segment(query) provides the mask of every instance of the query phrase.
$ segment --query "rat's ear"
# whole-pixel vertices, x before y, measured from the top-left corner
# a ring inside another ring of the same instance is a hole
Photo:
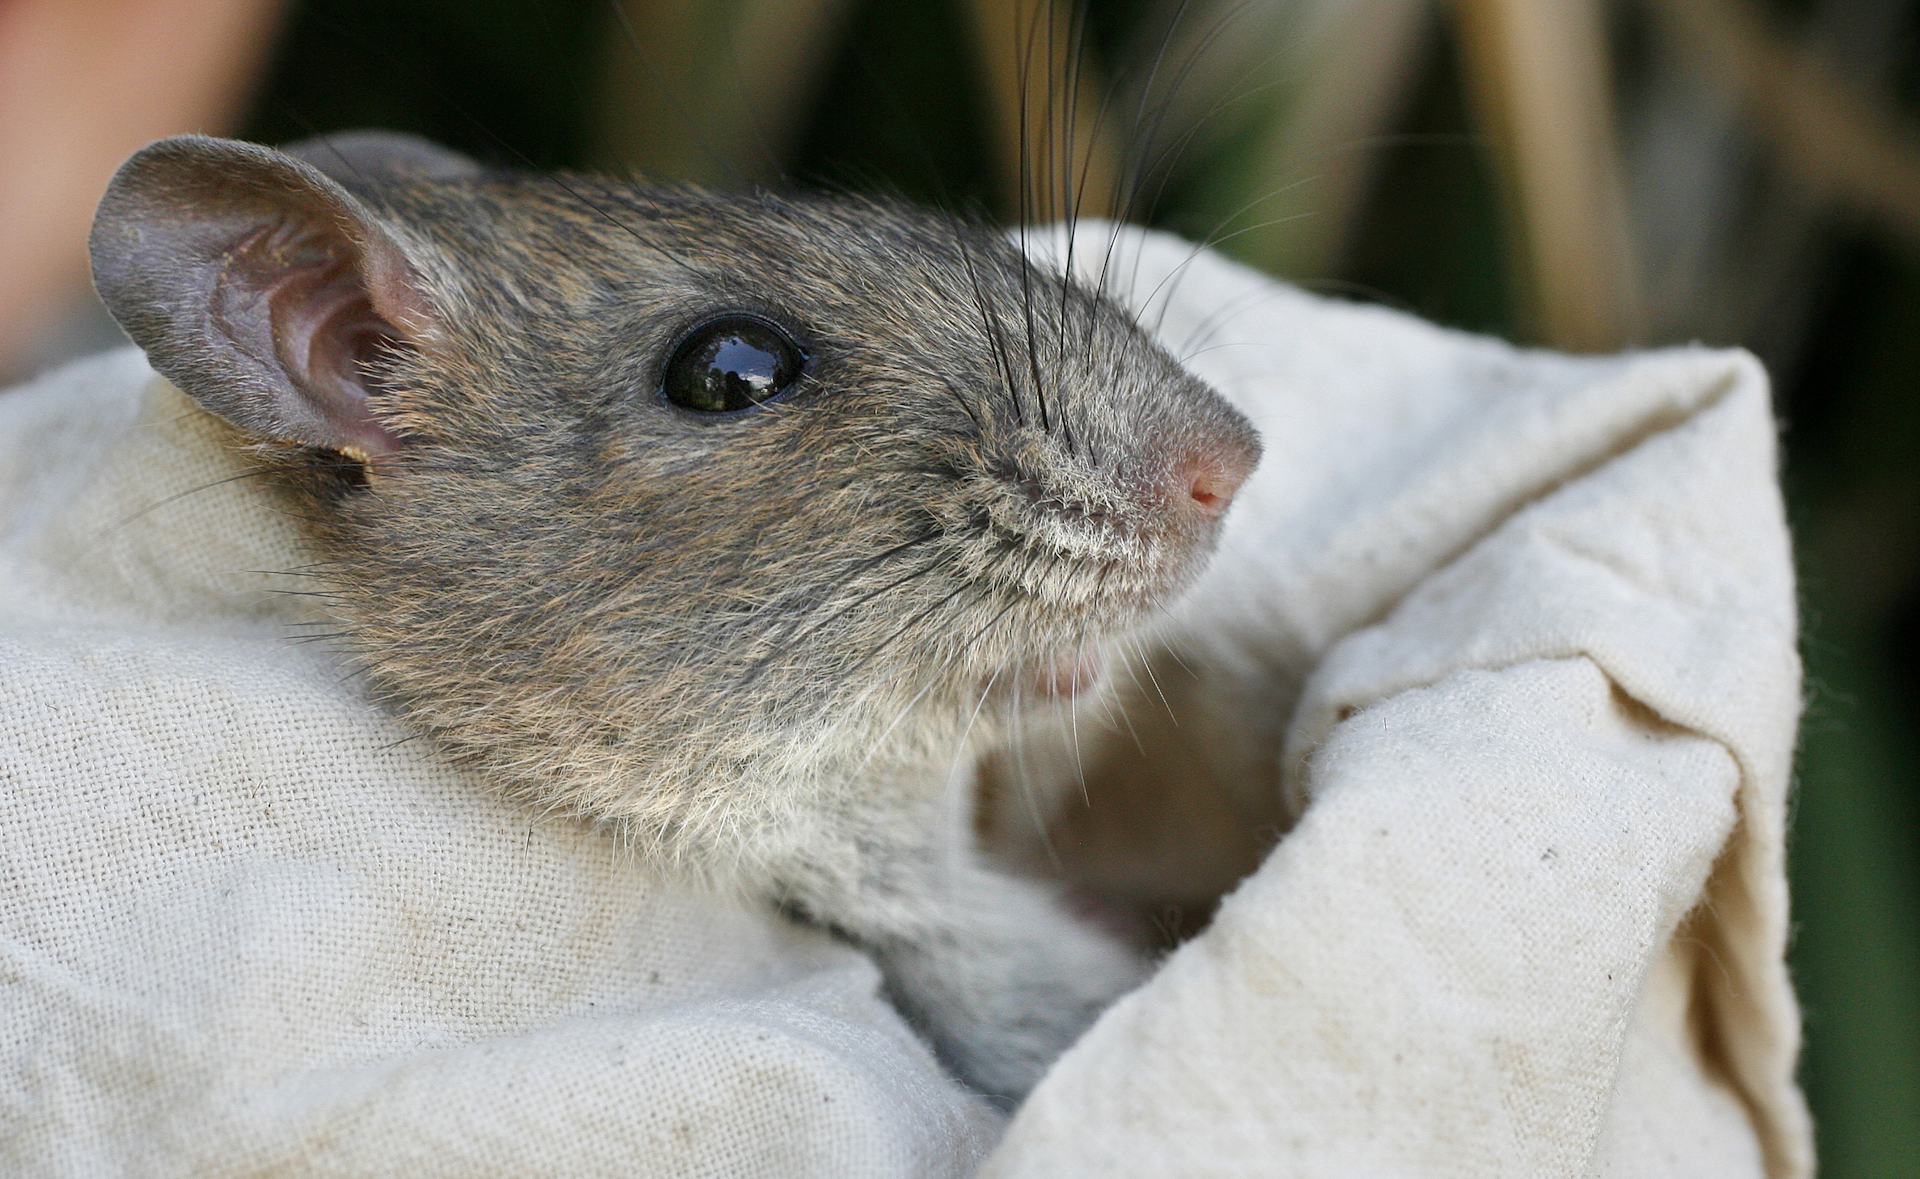
[[[96,287],[109,310],[159,371],[211,411],[255,436],[329,448],[369,460],[395,453],[401,441],[373,412],[381,349],[414,347],[439,320],[402,248],[358,199],[312,166],[265,147],[198,136],[183,136],[155,142],[126,161],[109,185],[93,224],[90,248]]]
[[[435,180],[458,180],[483,174],[484,168],[472,159],[419,136],[383,130],[354,130],[317,136],[282,146],[279,150],[309,164],[351,190],[367,180],[390,177]]]

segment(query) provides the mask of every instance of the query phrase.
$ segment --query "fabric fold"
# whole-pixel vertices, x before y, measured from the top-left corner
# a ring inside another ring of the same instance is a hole
[[[1793,586],[1766,376],[1746,354],[1689,349],[1606,358],[1562,358],[1452,334],[1377,310],[1312,299],[1151,235],[1111,271],[1133,275],[1146,320],[1261,426],[1270,443],[1214,567],[1161,639],[1193,668],[1195,711],[1272,718],[1275,779],[1296,824],[1200,934],[1075,1045],[1018,1114],[985,1175],[1806,1175],[1811,1171],[1810,1125],[1792,1077],[1799,1027],[1785,966],[1784,820],[1799,689]],[[1220,292],[1231,315],[1198,316],[1167,290]]]

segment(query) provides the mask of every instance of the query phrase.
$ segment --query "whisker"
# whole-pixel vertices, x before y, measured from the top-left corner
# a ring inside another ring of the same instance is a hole
[[[882,652],[905,635],[911,632],[934,613],[943,608],[955,598],[975,587],[964,582],[953,590],[909,619],[885,639],[867,651],[845,674],[854,675],[865,669]]]
[[[1071,740],[1076,776],[1079,784],[1084,807],[1091,810],[1091,803],[1080,746],[1079,733],[1078,684],[1076,676],[1070,683],[1068,710]],[[1085,633],[1083,629],[1076,645],[1076,661],[1083,663],[1085,655]]]
[[[1014,375],[1006,341],[999,318],[986,297],[970,246],[963,236],[960,243],[960,255],[968,275],[975,307],[992,345],[994,357],[1013,408],[1016,424],[1023,427],[1026,423]]]
[[[278,469],[270,466],[260,466],[170,495],[146,505],[102,529],[92,542],[82,550],[82,554],[92,551],[93,546],[104,541],[110,535],[152,512],[194,495],[235,482],[273,474]]]
[[[1142,660],[1142,667],[1154,689],[1155,693],[1166,711],[1170,721],[1176,728],[1180,727],[1177,714],[1165,695],[1153,671],[1150,660]]]
[[[777,658],[790,654],[825,627],[845,616],[847,612],[868,604],[882,595],[934,572],[959,558],[958,550],[950,550],[932,561],[866,593],[852,602],[822,601],[790,623],[784,634],[768,638],[777,647],[756,661],[744,672],[738,683],[737,688],[748,687],[770,668]],[[913,541],[900,546],[896,550],[904,550],[921,541]],[[798,629],[811,621],[814,625],[803,631]]]
[[[937,678],[933,678],[903,706],[893,719],[872,742],[867,753],[853,769],[852,776],[857,777],[879,751],[885,741],[913,710],[934,688],[939,682]]]
[[[1124,662],[1129,679],[1136,690],[1144,694],[1135,665],[1146,661],[1146,654],[1137,640],[1130,638],[1126,645],[1132,648]],[[1145,747],[1126,710],[1124,699],[1115,692],[1115,705],[1128,732],[1137,750],[1143,757],[1146,753]]]
[[[1038,795],[1033,786],[1032,773],[1027,764],[1027,743],[1024,731],[1025,709],[1021,707],[1020,688],[1016,685],[1012,718],[1013,740],[1010,748],[1013,754],[1014,772],[1028,815],[1051,867],[1056,875],[1065,876],[1065,866],[1051,835],[1050,826],[1041,812]]]

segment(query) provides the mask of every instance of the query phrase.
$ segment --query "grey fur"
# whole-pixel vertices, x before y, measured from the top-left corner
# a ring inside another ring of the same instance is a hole
[[[883,964],[892,996],[961,1076],[985,1091],[1017,1098],[1106,1005],[1141,976],[1135,955],[1064,911],[1046,888],[990,868],[971,846],[965,756],[1004,730],[1023,669],[1094,646],[1159,610],[1205,563],[1225,500],[1258,458],[1246,421],[1163,354],[1108,300],[1035,270],[998,234],[942,216],[867,200],[709,195],[592,178],[481,171],[421,142],[363,136],[287,154],[200,137],[162,141],[133,157],[114,180],[94,227],[94,266],[104,299],[163,374],[252,436],[323,560],[337,612],[379,695],[451,757],[526,800],[611,822],[657,861],[765,898],[862,944]],[[741,416],[705,420],[659,398],[659,367],[682,331],[722,309],[746,309],[791,326],[811,358],[801,389]],[[302,364],[352,383],[315,389]],[[259,241],[301,243],[276,255]]]

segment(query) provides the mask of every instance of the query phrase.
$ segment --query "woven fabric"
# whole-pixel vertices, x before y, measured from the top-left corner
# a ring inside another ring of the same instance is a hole
[[[1748,354],[1694,348],[1592,359],[1518,350],[1381,309],[1313,298],[1169,238],[1150,236],[1075,255],[1087,274],[1123,275],[1142,320],[1261,427],[1266,456],[1236,503],[1217,562],[1162,638],[1202,682],[1200,710],[1244,728],[1280,721],[1285,792],[1299,822],[1197,936],[1065,1055],[1019,1112],[983,1173],[992,1176],[1803,1176],[1812,1172],[1810,1124],[1793,1076],[1800,1026],[1783,958],[1788,925],[1783,849],[1788,778],[1799,704],[1795,601],[1766,374]]]

